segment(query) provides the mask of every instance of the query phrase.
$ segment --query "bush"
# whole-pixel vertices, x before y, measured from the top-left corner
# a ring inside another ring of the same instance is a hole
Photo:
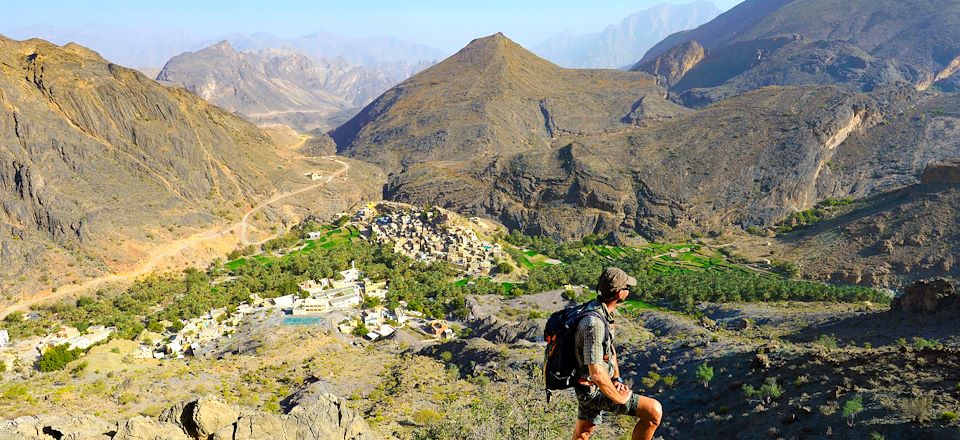
[[[714,369],[705,362],[699,366],[696,371],[696,377],[699,382],[703,383],[705,388],[709,388],[709,382],[714,378]]]
[[[958,420],[958,415],[956,412],[952,411],[946,411],[941,414],[941,419],[947,422],[948,423],[952,423]]]
[[[677,380],[677,376],[673,375],[662,376],[661,380],[666,387],[668,388],[672,388],[675,384]]]
[[[68,344],[61,344],[47,349],[40,358],[38,362],[38,366],[41,372],[49,372],[61,370],[69,363],[79,358],[83,350],[75,349],[71,350]]]
[[[417,411],[412,414],[412,418],[413,422],[420,426],[426,426],[435,424],[442,420],[442,416],[433,410],[427,409]]]
[[[858,396],[846,402],[843,406],[842,414],[847,420],[848,426],[853,427],[855,417],[862,412],[864,408],[862,402],[862,398]]]
[[[821,335],[816,342],[816,344],[828,350],[834,350],[838,348],[838,343],[835,337],[831,335]]]
[[[933,407],[933,394],[925,394],[916,397],[904,400],[900,405],[901,414],[908,419],[918,423],[925,423],[931,420]]]
[[[783,390],[778,384],[776,378],[770,377],[765,380],[763,385],[758,390],[749,384],[743,385],[743,391],[746,397],[759,399],[766,405],[770,405],[775,400],[782,396]]]

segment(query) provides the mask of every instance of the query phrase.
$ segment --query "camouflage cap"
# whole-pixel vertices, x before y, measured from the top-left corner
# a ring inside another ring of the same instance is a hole
[[[637,280],[629,275],[621,269],[614,267],[609,267],[604,270],[599,279],[597,287],[599,296],[604,297],[609,297],[621,290],[637,285]]]

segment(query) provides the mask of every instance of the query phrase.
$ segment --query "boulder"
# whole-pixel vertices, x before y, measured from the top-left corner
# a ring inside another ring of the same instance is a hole
[[[904,289],[904,293],[893,300],[891,307],[891,312],[906,312],[931,314],[943,312],[951,312],[956,313],[960,312],[960,298],[952,282],[941,278],[927,281],[917,281]]]
[[[136,416],[126,421],[120,422],[113,440],[189,440],[189,438],[181,428],[175,424],[163,422],[154,419],[141,416]]]
[[[0,439],[47,440],[52,438],[64,440],[108,440],[112,438],[107,433],[113,430],[114,425],[91,415],[42,415],[36,416],[21,417],[16,419],[0,423]]]
[[[236,422],[239,417],[239,412],[233,407],[225,403],[209,397],[203,397],[197,400],[193,409],[192,420],[197,436],[205,438]]]
[[[921,175],[921,183],[927,185],[951,185],[960,184],[960,158],[949,158],[943,160],[930,162],[923,171]]]

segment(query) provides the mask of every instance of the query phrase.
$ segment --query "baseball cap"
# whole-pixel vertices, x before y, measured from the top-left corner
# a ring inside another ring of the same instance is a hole
[[[602,273],[597,285],[598,293],[601,297],[608,297],[621,290],[637,285],[637,280],[629,275],[621,269],[614,267],[608,267]]]

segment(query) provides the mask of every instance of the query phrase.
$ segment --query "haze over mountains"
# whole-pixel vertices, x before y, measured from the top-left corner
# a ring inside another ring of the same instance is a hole
[[[263,49],[256,52],[238,52],[226,40],[199,51],[181,54],[168,61],[156,78],[164,83],[183,86],[209,102],[239,114],[259,124],[282,123],[302,131],[333,128],[345,121],[382,92],[430,64],[426,63],[379,63],[365,66],[351,63],[342,58],[324,59],[312,58],[290,49]]]
[[[711,2],[705,0],[684,4],[659,4],[626,17],[620,22],[609,26],[600,32],[584,34],[574,34],[568,31],[555,35],[530,49],[536,54],[561,66],[573,68],[619,68],[633,65],[652,47],[671,34],[696,27],[711,20],[722,12]]]
[[[80,27],[35,26],[18,28],[2,32],[11,38],[18,39],[41,38],[61,45],[73,42],[95,50],[107,59],[125,66],[140,68],[160,68],[171,58],[182,53],[199,50],[226,39],[239,51],[270,49],[293,49],[314,58],[329,59],[343,58],[352,64],[367,65],[380,63],[403,64],[415,64],[435,61],[445,56],[442,51],[425,45],[407,42],[395,37],[384,36],[372,37],[348,37],[326,32],[318,32],[298,38],[281,38],[266,33],[242,34],[232,34],[214,39],[201,37],[191,32],[168,30],[129,28],[118,26],[104,26],[88,25]]]

